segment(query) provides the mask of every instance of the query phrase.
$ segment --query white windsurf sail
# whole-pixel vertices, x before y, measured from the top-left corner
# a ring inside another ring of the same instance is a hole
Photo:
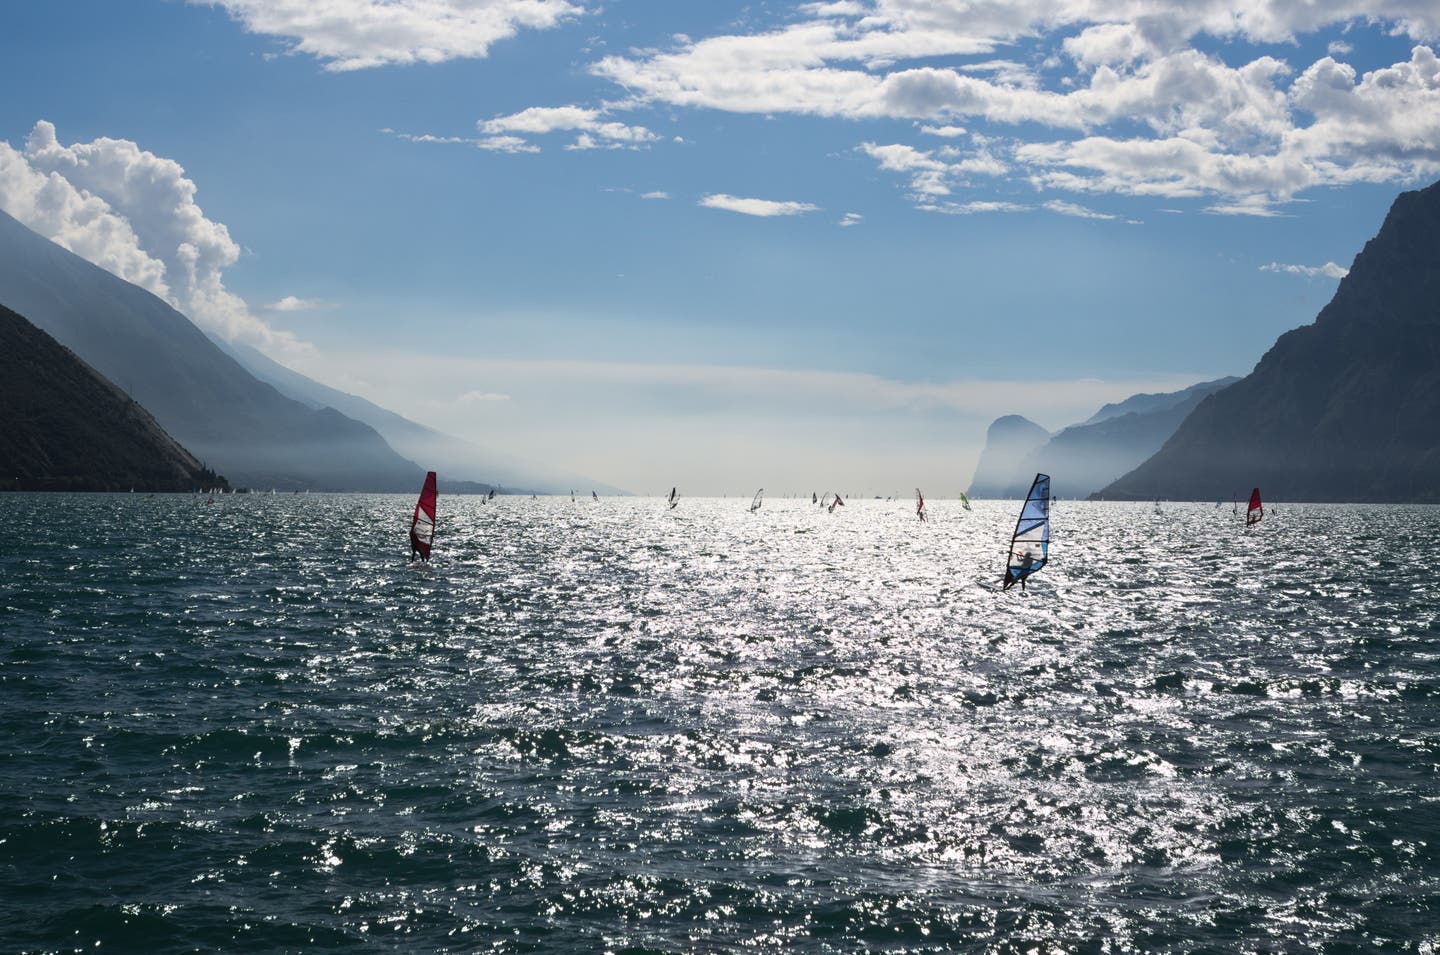
[[[1043,473],[1037,474],[1021,511],[1010,545],[1003,587],[1007,589],[1015,583],[1021,582],[1044,567],[1048,561],[1050,477]]]

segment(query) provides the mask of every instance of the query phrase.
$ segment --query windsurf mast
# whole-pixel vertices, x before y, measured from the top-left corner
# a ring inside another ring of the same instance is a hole
[[[431,554],[435,530],[437,494],[435,471],[428,471],[412,518],[412,525],[410,530],[411,560],[417,556],[423,561],[428,561]]]
[[[1004,580],[1004,590],[1018,582],[1023,583],[1026,578],[1044,567],[1048,561],[1050,477],[1042,473],[1036,475],[1021,511],[1010,545]]]
[[[763,501],[764,489],[762,488],[756,492],[749,509],[751,513],[757,511],[761,508]]]
[[[1263,520],[1264,514],[1264,510],[1259,489],[1258,487],[1253,489],[1246,515],[1246,527],[1257,524]]]

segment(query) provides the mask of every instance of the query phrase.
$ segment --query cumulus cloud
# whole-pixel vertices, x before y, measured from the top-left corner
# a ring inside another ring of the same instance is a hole
[[[198,324],[221,337],[289,351],[302,347],[291,335],[274,330],[253,314],[245,302],[224,286],[224,270],[239,260],[241,251],[223,224],[208,218],[195,200],[197,189],[178,163],[142,149],[134,142],[101,137],[89,143],[61,144],[52,123],[39,121],[20,151],[0,141],[0,207],[40,234],[168,301]]]
[[[818,211],[820,207],[809,203],[796,201],[777,201],[753,198],[744,198],[721,194],[712,194],[704,197],[697,203],[703,207],[719,209],[760,217],[793,216]]]
[[[189,0],[193,3],[220,7],[251,33],[283,38],[293,53],[315,56],[328,70],[347,71],[393,64],[438,63],[454,59],[485,57],[493,44],[526,29],[548,29],[582,12],[581,5],[570,0]]]
[[[857,213],[847,212],[842,217],[837,223],[840,227],[845,228],[856,226],[863,222],[863,215]]]
[[[1299,275],[1309,278],[1323,277],[1337,280],[1347,277],[1349,270],[1332,261],[1328,261],[1321,266],[1310,266],[1273,262],[1259,267],[1261,271]]]
[[[1031,140],[1004,157],[991,151],[968,157],[969,169],[958,169],[962,157],[898,144],[865,147],[884,169],[909,175],[911,194],[945,196],[961,175],[1015,175],[1044,190],[1212,199],[1212,211],[1268,215],[1306,189],[1352,182],[1407,182],[1440,173],[1440,70],[1432,43],[1440,34],[1440,7],[1414,0],[1330,0],[1302,5],[1280,0],[1204,0],[1183,4],[1155,0],[1090,0],[1068,3],[1025,0],[996,4],[973,0],[873,0],[807,5],[797,21],[759,32],[678,39],[674,46],[603,57],[592,72],[625,88],[633,103],[756,114],[914,121],[923,134],[953,138],[1001,125]],[[1343,41],[1332,45],[1332,55],[1308,66],[1290,64],[1298,37],[1368,23],[1417,41],[1409,61],[1362,75],[1332,57],[1349,52]],[[1051,53],[1038,70],[1016,60],[992,58],[995,51],[1023,44]],[[1251,52],[1269,44],[1272,55]]]

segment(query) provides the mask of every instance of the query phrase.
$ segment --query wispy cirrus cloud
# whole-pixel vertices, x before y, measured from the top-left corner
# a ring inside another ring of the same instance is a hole
[[[819,211],[820,207],[811,203],[798,201],[778,201],[754,198],[737,197],[726,194],[709,194],[700,199],[698,204],[704,207],[724,210],[757,217],[767,217],[794,216]]]
[[[607,149],[637,149],[659,140],[659,136],[643,126],[631,125],[607,119],[605,111],[572,105],[556,107],[531,107],[517,113],[481,121],[477,125],[482,133],[509,141],[525,142],[521,136],[541,136],[559,132],[575,132],[577,137],[564,148],[572,150]]]
[[[263,305],[263,310],[278,312],[299,312],[335,309],[339,304],[323,299],[297,297],[293,295],[287,295],[274,302]]]

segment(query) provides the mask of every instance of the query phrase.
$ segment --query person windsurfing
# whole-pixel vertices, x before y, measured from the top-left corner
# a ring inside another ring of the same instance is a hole
[[[1035,563],[1032,551],[1027,547],[1021,556],[1019,568],[1021,573],[1017,576],[1007,567],[1004,577],[1002,591],[1008,591],[1018,580],[1022,589],[1022,593],[1026,591],[1025,579],[1030,573]]]

